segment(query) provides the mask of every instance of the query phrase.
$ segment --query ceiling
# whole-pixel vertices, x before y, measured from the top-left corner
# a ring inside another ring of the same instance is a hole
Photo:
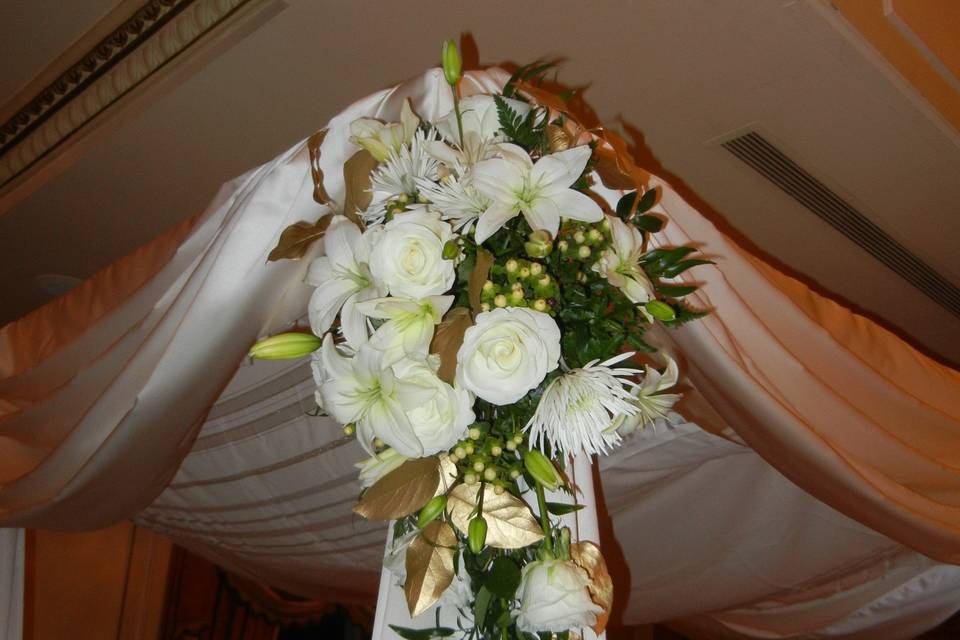
[[[642,134],[645,163],[681,187],[698,207],[806,281],[883,322],[945,361],[960,362],[960,321],[719,146],[730,133],[753,127],[956,286],[960,279],[960,136],[924,105],[844,23],[839,14],[819,0],[739,0],[735,2],[526,2],[327,2],[302,0],[276,4],[280,9],[132,116],[124,119],[0,217],[0,325],[49,300],[33,279],[47,273],[86,277],[204,207],[221,183],[267,160],[314,131],[353,100],[436,65],[441,41],[467,30],[477,42],[482,64],[562,57],[561,81],[586,88],[586,99],[607,124],[622,121]],[[5,103],[117,4],[108,0],[85,0],[65,13],[61,3],[18,0],[0,7],[0,41],[5,42],[5,68],[0,77],[0,104]]]

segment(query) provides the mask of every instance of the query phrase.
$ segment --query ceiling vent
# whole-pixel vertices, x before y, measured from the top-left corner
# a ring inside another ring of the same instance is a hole
[[[947,280],[878,227],[852,206],[811,175],[755,131],[751,131],[720,143],[723,147],[762,175],[805,207],[853,241],[930,298],[954,314],[960,317],[960,288]]]

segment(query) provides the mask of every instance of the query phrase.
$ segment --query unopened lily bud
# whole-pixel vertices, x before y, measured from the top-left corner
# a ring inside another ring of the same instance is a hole
[[[558,488],[560,481],[552,462],[543,454],[536,450],[528,450],[523,457],[524,466],[528,472],[538,483],[547,488],[554,490]]]
[[[472,553],[479,554],[483,549],[485,545],[487,532],[487,524],[485,520],[482,516],[478,515],[471,520],[468,526],[468,545]]]
[[[292,332],[275,335],[259,341],[252,346],[249,353],[251,358],[265,360],[274,360],[291,359],[303,357],[318,349],[322,344],[322,339],[311,333],[299,332]]]
[[[676,315],[674,309],[664,302],[657,300],[651,300],[645,304],[646,311],[655,318],[662,321],[669,321],[675,319]]]
[[[447,497],[443,495],[439,495],[432,498],[419,512],[417,520],[417,526],[421,529],[434,520],[442,513],[446,506],[447,501]]]
[[[462,61],[456,43],[452,40],[448,40],[443,43],[442,50],[442,66],[444,74],[446,80],[451,86],[455,85],[460,78],[462,73]]]
[[[443,259],[450,260],[455,258],[459,255],[460,251],[459,246],[455,240],[450,240],[445,243],[443,247],[442,254]]]

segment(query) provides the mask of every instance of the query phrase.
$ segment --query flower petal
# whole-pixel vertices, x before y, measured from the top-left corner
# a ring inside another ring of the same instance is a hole
[[[359,422],[365,433],[369,430],[376,434],[385,442],[393,447],[398,453],[407,457],[417,458],[423,456],[423,448],[399,402],[392,399],[386,398],[373,404],[364,416]]]
[[[321,336],[328,331],[341,308],[347,299],[357,291],[357,285],[351,279],[333,277],[318,285],[314,291],[308,304],[308,314],[312,330],[316,335]]]
[[[604,218],[603,210],[595,201],[585,194],[571,189],[565,189],[564,191],[550,195],[550,199],[556,204],[560,211],[560,215],[564,217],[591,223],[600,221]]]
[[[355,264],[354,249],[360,239],[361,233],[359,228],[345,216],[336,215],[331,222],[324,237],[325,252],[333,268],[349,268]]]
[[[552,236],[556,236],[560,225],[560,214],[562,210],[557,206],[556,202],[548,198],[539,198],[534,201],[532,206],[523,210],[524,216],[532,229],[548,231]]]
[[[475,243],[480,244],[490,237],[504,225],[508,221],[517,215],[517,210],[502,204],[496,203],[488,208],[479,218],[477,222],[475,234]]]

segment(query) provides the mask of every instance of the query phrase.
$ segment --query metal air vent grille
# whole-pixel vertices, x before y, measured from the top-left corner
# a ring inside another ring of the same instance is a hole
[[[954,314],[960,317],[960,289],[892,238],[876,225],[756,132],[752,131],[723,142],[722,146],[815,214],[856,243],[874,257],[936,302]]]

